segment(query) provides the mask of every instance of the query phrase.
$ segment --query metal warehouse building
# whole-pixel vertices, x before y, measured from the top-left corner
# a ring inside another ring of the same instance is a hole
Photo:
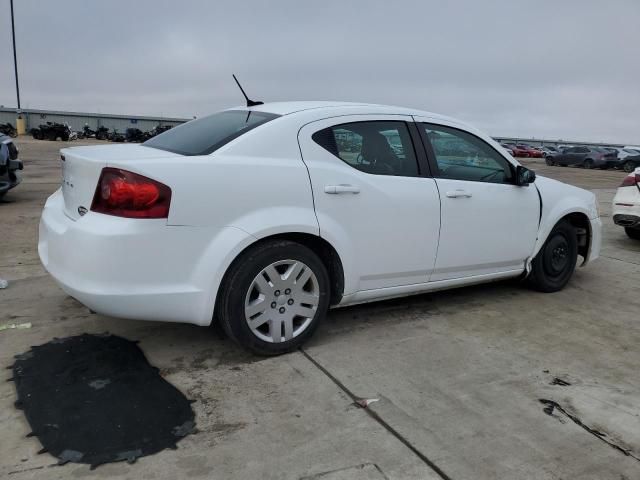
[[[68,123],[72,130],[80,131],[86,123],[94,130],[101,126],[107,127],[111,130],[115,129],[123,134],[127,128],[138,128],[143,131],[148,131],[159,125],[169,125],[174,126],[185,122],[190,119],[160,117],[138,116],[92,113],[72,112],[32,109],[22,109],[22,116],[26,122],[26,132],[47,122]],[[17,116],[15,108],[0,107],[0,123],[8,122],[15,126]]]

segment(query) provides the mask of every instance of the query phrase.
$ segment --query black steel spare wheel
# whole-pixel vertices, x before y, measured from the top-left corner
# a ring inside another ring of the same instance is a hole
[[[29,436],[37,436],[43,447],[39,453],[48,452],[59,459],[59,465],[69,462],[89,464],[93,468],[101,464],[125,460],[132,463],[139,457],[153,454],[167,448],[175,449],[177,441],[195,430],[194,415],[190,401],[179,391],[160,376],[157,369],[148,363],[144,355],[135,342],[117,336],[84,334],[79,336],[57,339],[42,345],[32,347],[28,352],[17,356],[12,368],[17,392],[16,407],[23,410],[32,430]]]
[[[577,239],[575,229],[571,224],[565,221],[561,221],[553,228],[546,241],[532,262],[531,271],[528,278],[529,285],[538,290],[545,292],[554,292],[562,289],[568,282],[574,272],[577,261]]]

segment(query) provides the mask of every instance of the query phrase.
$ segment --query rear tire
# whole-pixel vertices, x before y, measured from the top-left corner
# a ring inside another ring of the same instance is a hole
[[[623,166],[623,170],[628,173],[630,173],[634,171],[635,169],[635,163],[632,161],[626,161]]]
[[[225,276],[216,309],[216,315],[227,335],[242,347],[258,355],[279,355],[296,349],[311,337],[328,310],[330,294],[328,273],[323,263],[313,251],[303,245],[285,240],[273,240],[252,247],[233,262]]]
[[[553,229],[542,247],[532,262],[532,268],[527,280],[530,286],[536,290],[547,293],[559,291],[565,287],[574,272],[577,261],[577,235],[574,227],[566,221],[560,221]]]
[[[583,163],[583,168],[588,169],[592,169],[593,167],[593,160],[589,159],[586,159]]]
[[[546,157],[545,162],[546,160],[546,165],[550,166],[554,166],[555,164],[555,163],[552,157],[548,156],[550,157]]]
[[[625,231],[629,238],[636,240],[640,240],[640,228],[635,228],[625,227]]]

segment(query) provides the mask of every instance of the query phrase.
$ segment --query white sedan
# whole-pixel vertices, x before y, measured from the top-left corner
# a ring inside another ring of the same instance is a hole
[[[640,240],[640,167],[634,171],[627,175],[618,189],[613,201],[613,219],[615,224],[623,227],[629,237],[636,240]]]
[[[235,108],[188,122],[139,145],[86,146],[61,150],[63,186],[47,200],[41,219],[38,251],[43,264],[66,292],[100,314],[135,319],[186,322],[204,326],[218,320],[232,339],[258,354],[276,354],[292,350],[308,339],[331,306],[342,306],[515,277],[526,278],[530,285],[543,292],[559,291],[569,282],[580,255],[583,265],[598,257],[601,243],[601,222],[593,193],[536,175],[521,165],[488,136],[457,120],[413,109],[334,102],[294,102]]]

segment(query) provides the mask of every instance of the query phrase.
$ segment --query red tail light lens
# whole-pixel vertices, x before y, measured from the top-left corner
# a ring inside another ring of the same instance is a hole
[[[640,185],[640,174],[633,174],[633,173],[624,178],[624,179],[620,187],[622,187]]]
[[[104,168],[101,173],[91,207],[92,211],[109,215],[131,218],[168,218],[171,196],[171,189],[166,185],[138,174],[117,168]]]

